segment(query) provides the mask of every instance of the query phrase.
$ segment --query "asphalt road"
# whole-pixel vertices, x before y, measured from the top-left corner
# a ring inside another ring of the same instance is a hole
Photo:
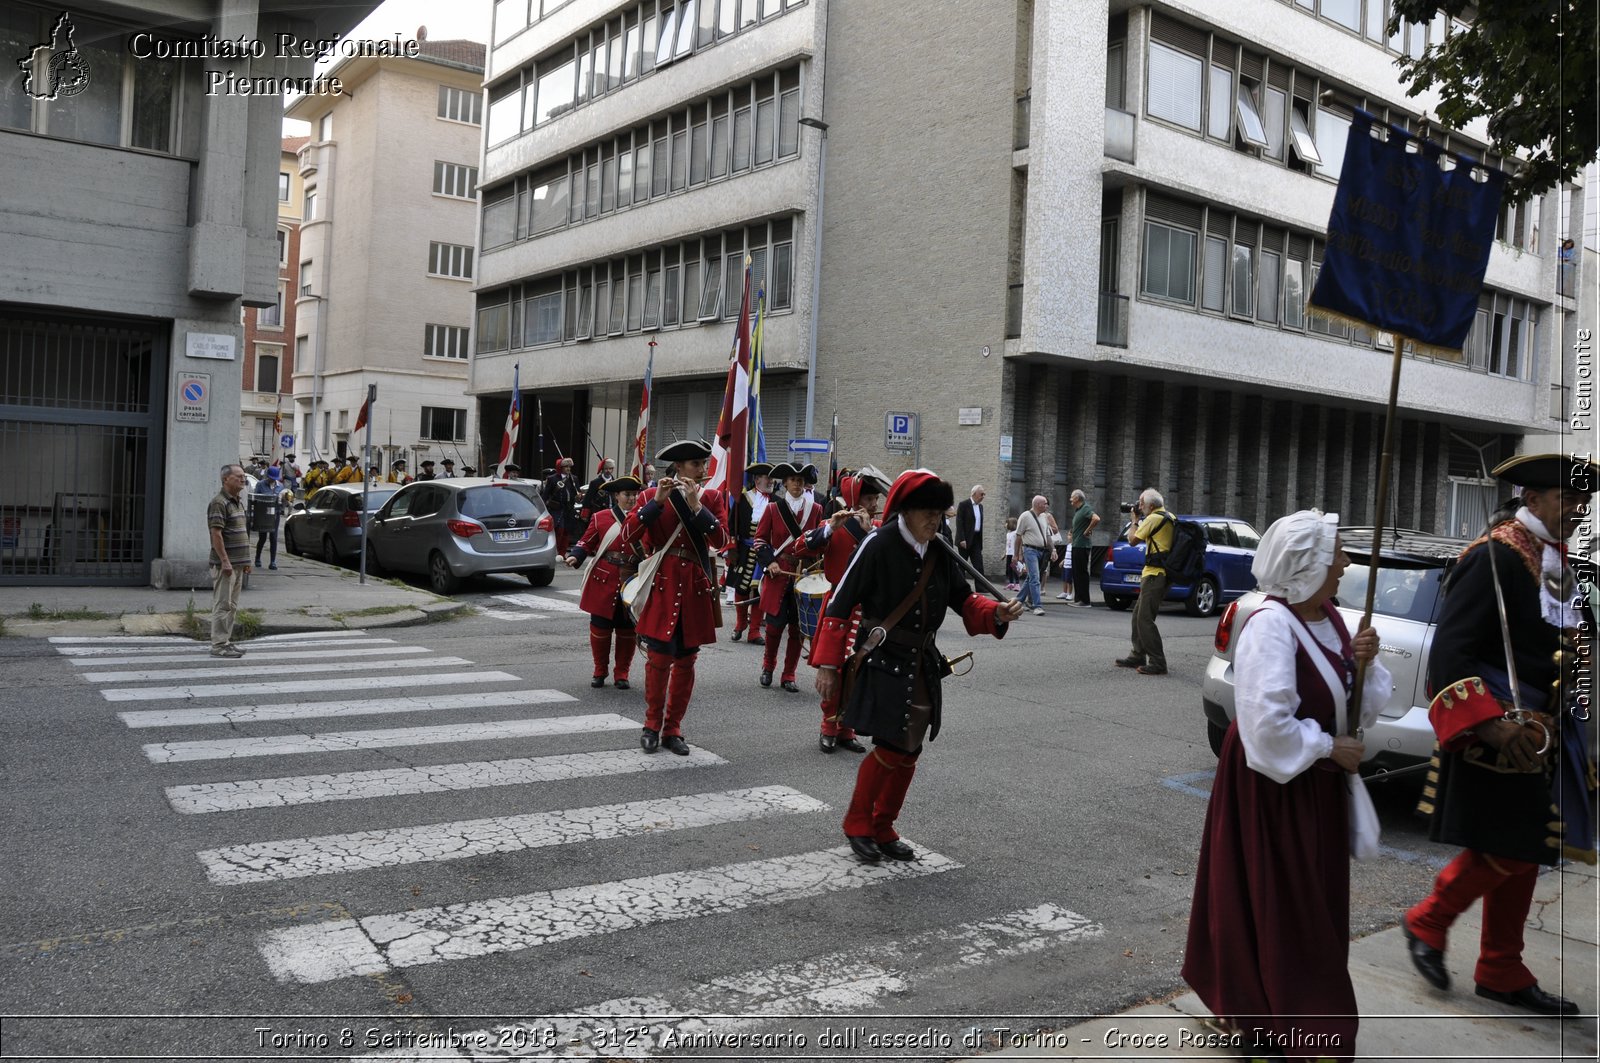
[[[758,687],[759,650],[725,641],[705,650],[685,730],[694,758],[640,753],[642,661],[632,690],[591,689],[585,616],[575,611],[576,576],[563,572],[548,590],[507,578],[471,581],[459,595],[483,610],[471,618],[374,634],[388,642],[282,638],[236,661],[164,662],[161,644],[60,643],[4,638],[4,863],[0,876],[0,1048],[5,1056],[139,1055],[169,1058],[336,1056],[420,1044],[419,1058],[507,1058],[544,1052],[624,1058],[663,1048],[687,1056],[949,1058],[969,1053],[972,1026],[1054,1027],[1176,990],[1211,768],[1198,690],[1215,623],[1169,611],[1160,618],[1172,674],[1145,678],[1111,665],[1127,649],[1128,613],[1051,607],[1016,623],[1006,640],[968,639],[948,620],[944,651],[977,650],[972,673],[946,681],[945,728],[924,756],[899,825],[923,860],[867,870],[844,854],[840,822],[859,757],[817,750],[818,704],[803,666],[801,695]],[[1352,869],[1354,930],[1390,926],[1451,852],[1429,843],[1411,811],[1416,783],[1377,789],[1389,854]],[[304,748],[241,741],[326,735]],[[695,1021],[706,1014],[751,1016],[722,1024]]]

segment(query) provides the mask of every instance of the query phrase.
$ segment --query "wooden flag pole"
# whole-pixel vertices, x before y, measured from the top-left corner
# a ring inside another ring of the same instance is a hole
[[[1381,560],[1381,551],[1387,517],[1390,478],[1393,461],[1393,443],[1398,401],[1398,394],[1405,338],[1396,332],[1393,338],[1393,358],[1378,482],[1373,531],[1373,538],[1365,600],[1358,631],[1371,625]],[[1349,701],[1347,728],[1349,734],[1355,735],[1359,729],[1367,662],[1363,661],[1357,663],[1354,685]]]

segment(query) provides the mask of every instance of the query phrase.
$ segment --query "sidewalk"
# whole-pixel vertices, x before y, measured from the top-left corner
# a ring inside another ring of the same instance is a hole
[[[1474,993],[1472,970],[1480,928],[1480,906],[1475,904],[1453,928],[1449,958],[1453,987],[1446,993],[1435,992],[1414,971],[1398,926],[1352,942],[1350,969],[1362,1018],[1356,1051],[1362,1060],[1594,1060],[1597,1056],[1597,968],[1600,964],[1596,867],[1570,863],[1540,876],[1526,934],[1525,962],[1539,976],[1541,987],[1578,1002],[1582,1017],[1564,1020],[1540,1016],[1485,1000]],[[991,1053],[979,1059],[1172,1058],[1239,1058],[1232,1051],[1202,1046],[1209,1032],[1198,1020],[1210,1014],[1193,992],[1045,1034],[1036,1042]]]
[[[410,586],[369,577],[363,586],[355,571],[280,553],[277,570],[253,569],[239,603],[242,619],[260,618],[254,635],[393,627],[424,623],[469,611],[469,605]],[[209,584],[189,591],[136,587],[73,586],[0,587],[0,612],[6,635],[32,637],[63,635],[155,635],[188,633],[189,604],[200,631],[208,631],[212,597]]]

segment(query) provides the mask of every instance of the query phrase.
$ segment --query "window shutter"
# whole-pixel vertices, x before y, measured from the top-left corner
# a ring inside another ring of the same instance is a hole
[[[1146,217],[1155,220],[1162,221],[1195,229],[1199,229],[1202,219],[1202,210],[1199,205],[1152,194],[1146,197]]]
[[[1151,31],[1151,38],[1188,52],[1197,57],[1206,56],[1208,34],[1204,31],[1160,14],[1152,16]]]
[[[1236,64],[1239,50],[1237,46],[1228,42],[1213,40],[1212,47],[1212,63],[1232,69]]]

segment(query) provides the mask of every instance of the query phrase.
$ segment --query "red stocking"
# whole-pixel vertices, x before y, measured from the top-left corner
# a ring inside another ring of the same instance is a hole
[[[672,661],[662,737],[681,734],[681,722],[686,712],[695,683],[696,655],[692,654]]]
[[[616,680],[628,680],[630,672],[631,663],[635,654],[637,638],[635,631],[627,629],[616,629],[615,634],[616,643],[614,676]]]
[[[645,691],[646,712],[645,727],[659,732],[664,718],[664,709],[668,694],[669,676],[672,671],[672,659],[670,655],[647,650],[645,666],[646,670]]]
[[[594,667],[593,676],[597,678],[604,678],[608,673],[608,665],[611,647],[612,631],[591,624],[589,628],[589,638]]]

